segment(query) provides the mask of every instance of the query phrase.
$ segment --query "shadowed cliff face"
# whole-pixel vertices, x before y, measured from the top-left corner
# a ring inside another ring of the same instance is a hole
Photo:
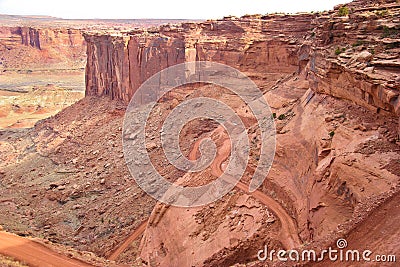
[[[19,34],[20,32],[21,38],[21,43],[27,46],[29,45],[36,48],[41,49],[40,44],[40,38],[39,31],[36,29],[25,27],[17,29]]]

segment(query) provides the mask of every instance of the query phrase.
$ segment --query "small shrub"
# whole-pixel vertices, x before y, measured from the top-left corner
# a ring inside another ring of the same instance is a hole
[[[335,54],[338,55],[342,53],[342,48],[341,50],[338,46],[335,51]]]
[[[283,120],[287,117],[286,116],[285,114],[281,114],[280,116],[279,114],[278,120]]]
[[[385,49],[393,49],[397,47],[399,47],[398,43],[390,43],[385,45]]]
[[[381,17],[387,16],[389,13],[390,12],[386,9],[384,10],[379,10],[375,12],[376,14],[377,15]]]
[[[358,41],[354,43],[351,45],[354,47],[360,46],[364,44],[364,41],[360,40],[356,40]]]
[[[375,49],[374,48],[370,48],[369,51],[373,56],[375,53]]]
[[[332,130],[330,133],[329,131],[329,135],[332,139],[335,134],[334,130],[333,132]]]
[[[341,16],[348,16],[349,12],[349,11],[348,7],[344,6],[343,6],[339,8],[338,15]]]
[[[272,113],[272,118],[275,119],[276,119],[276,113]]]
[[[383,26],[383,30],[382,37],[385,38],[390,36],[390,31],[389,27],[385,26]]]
[[[392,37],[396,37],[398,34],[398,30],[395,28],[389,28],[389,27],[385,25],[384,27],[383,25],[383,29],[382,38]]]

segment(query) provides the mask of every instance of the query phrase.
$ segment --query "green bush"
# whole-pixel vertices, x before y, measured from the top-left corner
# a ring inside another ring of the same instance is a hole
[[[342,53],[343,52],[342,49],[341,50],[338,46],[335,51],[335,54],[338,55]]]
[[[338,15],[341,16],[348,16],[349,12],[349,11],[348,7],[344,6],[343,6],[339,8]]]
[[[360,46],[364,44],[364,41],[360,40],[356,40],[358,41],[354,43],[351,45],[354,47]]]
[[[385,38],[390,36],[390,28],[386,26],[383,26],[383,30],[382,37]]]
[[[374,48],[370,48],[369,51],[373,56],[375,53],[375,49]]]
[[[329,131],[329,135],[332,139],[335,134],[334,130],[333,132],[332,130],[330,133]]]
[[[278,120],[283,120],[287,117],[286,116],[285,114],[281,114],[280,116],[279,114]]]
[[[383,29],[382,38],[392,37],[396,37],[398,34],[398,30],[395,28],[390,28],[386,26],[383,26]]]
[[[377,15],[381,17],[387,16],[389,13],[390,12],[386,9],[387,10],[379,10],[375,12],[376,14]]]
[[[385,45],[385,49],[393,49],[399,47],[398,43],[390,43]]]

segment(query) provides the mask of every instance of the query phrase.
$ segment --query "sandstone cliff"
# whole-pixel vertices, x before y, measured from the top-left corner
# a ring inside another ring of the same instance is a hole
[[[76,29],[67,29],[37,28],[24,26],[22,27],[0,27],[0,36],[2,40],[8,40],[10,42],[9,45],[19,42],[24,45],[33,47],[39,49],[47,48],[49,46],[68,46],[72,47],[77,46],[82,46],[84,41],[81,31]]]
[[[263,72],[270,75],[280,76],[298,71],[298,60],[299,44],[308,36],[311,29],[310,23],[313,15],[304,14],[296,16],[274,16],[238,18],[227,18],[223,20],[211,21],[200,23],[185,23],[177,25],[166,25],[144,32],[126,33],[119,36],[103,34],[86,33],[85,38],[88,44],[88,59],[86,71],[87,95],[108,95],[115,99],[122,99],[128,102],[136,90],[148,77],[169,66],[189,61],[211,61],[218,62],[233,66],[247,72]],[[287,27],[282,28],[283,21]]]
[[[363,1],[355,1],[349,5],[350,12],[349,16],[340,16],[338,9],[325,13],[289,15],[246,16],[241,18],[230,17],[215,21],[208,21],[201,23],[185,23],[178,25],[166,25],[143,32],[126,33],[121,36],[88,33],[84,36],[88,44],[87,95],[106,95],[128,101],[140,84],[148,77],[165,67],[185,61],[203,60],[214,61],[234,66],[246,72],[276,73],[287,74],[301,71],[311,83],[311,88],[316,91],[351,100],[358,104],[375,110],[400,115],[399,87],[400,83],[398,76],[399,64],[399,26],[398,21],[399,5],[393,1],[386,1],[378,7]]]
[[[349,16],[332,16],[328,19],[323,16],[316,19],[315,39],[311,48],[310,60],[306,70],[306,76],[311,82],[311,88],[316,91],[351,100],[358,104],[378,112],[385,112],[400,115],[400,100],[399,96],[400,82],[399,74],[400,62],[398,55],[400,50],[399,43],[399,31],[400,27],[398,16],[400,12],[400,5],[396,3],[385,3],[395,1],[387,1],[383,4],[374,3],[369,7],[365,1],[354,1],[349,5],[350,11]],[[334,14],[338,14],[341,7],[337,7]]]
[[[80,68],[84,66],[85,62],[85,58],[86,44],[81,31],[77,29],[59,28],[48,28],[20,26],[4,26],[0,28],[0,48],[1,62],[0,67],[7,69],[15,69],[54,68],[74,68]]]

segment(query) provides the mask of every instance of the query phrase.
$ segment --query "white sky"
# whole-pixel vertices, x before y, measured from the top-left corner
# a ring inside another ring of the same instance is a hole
[[[95,0],[0,0],[0,14],[21,15],[47,15],[64,18],[88,18],[121,19],[154,18],[197,19],[220,18],[227,15],[233,15],[240,16],[246,14],[263,14],[275,12],[282,12],[291,13],[303,11],[318,11],[329,10],[339,3],[343,3],[350,2],[350,0],[264,0],[156,0],[143,0],[139,1],[135,0],[109,0],[107,1]]]

